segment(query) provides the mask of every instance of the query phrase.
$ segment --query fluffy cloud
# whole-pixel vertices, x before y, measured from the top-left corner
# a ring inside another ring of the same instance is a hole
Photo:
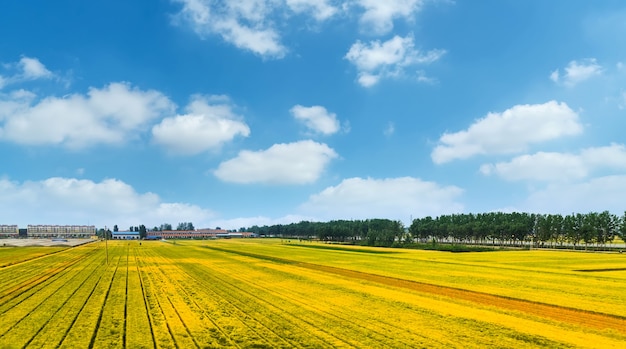
[[[49,79],[54,77],[54,74],[46,68],[44,64],[40,62],[37,58],[33,58],[24,56],[16,63],[3,64],[5,69],[9,70],[9,76],[4,76],[0,75],[0,89],[8,85],[39,79]]]
[[[431,158],[435,163],[439,164],[451,161],[455,159],[465,159],[475,155],[498,154],[509,154],[525,151],[530,144],[544,142],[566,136],[581,134],[583,128],[579,121],[578,114],[569,108],[567,104],[551,101],[543,104],[525,105],[517,105],[500,113],[491,113],[475,122],[466,130],[453,133],[445,133],[440,137],[439,142],[431,154]]]
[[[192,101],[186,108],[187,114],[166,118],[152,128],[153,140],[163,146],[170,152],[190,155],[217,148],[239,135],[246,137],[250,134],[250,128],[232,111],[233,107],[227,98],[219,96],[201,96],[197,95],[192,97]]]
[[[340,184],[325,189],[321,192],[310,197],[308,201],[301,206],[300,210],[310,215],[316,215],[324,220],[337,219],[353,219],[382,218],[397,219],[407,223],[411,215],[416,216],[438,215],[446,213],[462,212],[464,206],[456,200],[464,193],[460,188],[453,186],[441,186],[437,183],[425,181],[418,178],[409,177],[378,179],[356,177],[343,180]]]
[[[26,79],[31,80],[43,78],[50,78],[54,75],[36,58],[22,57],[19,63],[23,73],[22,74],[23,78]]]
[[[0,179],[0,210],[6,217],[10,217],[15,224],[25,225],[30,224],[93,224],[99,227],[117,225],[121,227],[143,224],[147,226],[159,225],[164,222],[193,221],[198,227],[206,224],[214,215],[211,211],[185,203],[165,203],[154,193],[137,193],[130,185],[115,179],[107,179],[100,182],[70,178],[53,177],[40,181],[13,182],[7,179]]]
[[[282,43],[281,32],[287,25],[277,25],[286,22],[295,14],[309,16],[319,23],[344,14],[349,18],[358,17],[361,30],[369,34],[384,35],[392,31],[395,20],[400,18],[410,22],[423,6],[424,0],[349,0],[341,2],[334,0],[250,0],[228,1],[206,0],[170,0],[183,6],[174,17],[173,23],[187,25],[201,38],[219,36],[225,41],[241,49],[249,51],[264,58],[282,58],[289,51]],[[363,76],[364,81],[371,80],[372,76]]]
[[[411,20],[415,13],[419,11],[424,1],[422,0],[387,0],[383,1],[377,0],[354,0],[352,3],[364,9],[364,13],[360,17],[361,24],[365,30],[378,35],[382,35],[390,32],[393,28],[393,19],[402,17],[406,19]]]
[[[562,75],[559,69],[556,70],[551,73],[550,79],[556,83],[562,83],[568,87],[572,87],[579,83],[589,79],[595,76],[601,75],[604,69],[597,62],[595,58],[591,58],[580,61],[573,61],[569,62],[568,66],[564,68],[564,72]]]
[[[290,111],[296,120],[303,122],[308,128],[317,133],[320,133],[326,135],[330,135],[339,131],[340,125],[335,113],[329,113],[323,106],[316,106],[306,107],[299,105],[295,105]]]
[[[263,0],[254,0],[232,1],[225,2],[209,0],[174,0],[183,4],[183,8],[176,17],[177,21],[188,24],[202,38],[212,35],[219,35],[226,41],[242,49],[250,51],[262,57],[275,58],[280,58],[284,56],[287,50],[280,42],[280,36],[268,16],[274,9],[274,2]]]
[[[524,155],[516,157],[510,161],[493,164],[486,164],[481,167],[481,172],[486,175],[495,174],[507,180],[513,181],[522,180],[551,181],[565,181],[588,177],[592,171],[602,169],[609,169],[626,170],[626,149],[624,145],[613,144],[609,146],[588,148],[576,154],[549,152],[541,152],[531,155]]]
[[[245,150],[240,152],[237,157],[221,163],[214,173],[221,181],[249,184],[250,183],[281,184],[305,184],[315,182],[320,176],[330,161],[338,156],[334,150],[326,145],[309,140],[284,144],[276,144],[268,149],[259,151],[251,151]]]
[[[56,144],[75,149],[97,144],[119,144],[135,136],[134,132],[139,131],[150,121],[173,112],[176,106],[165,96],[159,92],[152,90],[144,91],[133,87],[126,83],[112,83],[101,89],[91,87],[86,95],[72,94],[61,97],[49,97],[38,100],[33,93],[22,90],[0,95],[0,140],[11,141],[19,144],[34,145]]]
[[[321,21],[327,20],[338,13],[339,9],[329,4],[329,0],[286,0],[286,4],[293,12],[298,13],[310,13],[316,20]]]
[[[358,83],[365,87],[370,87],[378,83],[382,78],[397,77],[405,76],[405,72],[408,67],[422,64],[428,64],[440,59],[445,52],[444,50],[433,50],[426,52],[421,52],[415,48],[413,36],[401,37],[396,35],[392,38],[384,42],[376,40],[366,43],[359,41],[353,44],[344,58],[348,60],[357,68],[358,74]],[[418,82],[423,76],[423,72],[417,76]]]

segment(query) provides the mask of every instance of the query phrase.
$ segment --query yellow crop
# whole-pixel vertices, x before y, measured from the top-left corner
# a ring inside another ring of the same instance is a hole
[[[108,241],[108,265],[104,242],[97,242],[64,250],[26,250],[0,256],[0,348],[328,348],[556,348],[561,347],[622,348],[626,342],[626,256],[619,254],[537,251],[462,253],[367,248],[259,239],[159,242]]]

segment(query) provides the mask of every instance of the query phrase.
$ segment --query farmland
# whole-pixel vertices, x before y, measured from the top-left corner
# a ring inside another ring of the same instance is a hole
[[[329,245],[320,243],[257,239],[160,242],[108,241],[108,265],[103,241],[72,248],[14,248],[0,248],[0,348],[212,348],[335,348],[503,347],[510,348],[563,347],[622,348],[626,340],[626,255],[576,252],[516,251],[473,253],[453,253]]]

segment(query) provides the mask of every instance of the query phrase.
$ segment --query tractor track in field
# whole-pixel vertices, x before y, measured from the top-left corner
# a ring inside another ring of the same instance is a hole
[[[152,315],[149,309],[148,301],[145,288],[144,287],[143,279],[141,275],[137,253],[136,249],[133,249],[136,269],[140,285],[143,298],[143,302],[147,317],[148,317],[148,323],[150,327],[150,332],[152,340],[153,348],[156,349],[157,347],[157,343],[154,332]]]
[[[160,277],[153,274],[146,277],[147,281],[150,285],[153,294],[153,298],[158,308],[160,313],[165,320],[165,324],[170,337],[175,348],[180,349],[181,347],[178,342],[177,338],[171,328],[170,323],[167,319],[168,317],[163,309],[163,306],[159,298],[154,290],[158,288],[157,283],[155,279]],[[193,337],[189,331],[187,326],[183,323],[177,311],[176,312],[178,317],[181,324],[187,333],[187,337],[191,338]],[[161,294],[165,296],[167,300],[170,305],[175,311],[175,309],[169,296],[163,292]],[[142,267],[146,267],[145,262],[140,262]],[[198,347],[197,342],[196,344],[194,340],[194,346]]]
[[[622,333],[626,333],[626,317],[622,316],[597,312],[526,300],[463,289],[414,281],[330,266],[292,260],[259,254],[232,250],[210,246],[202,246],[210,249],[283,264],[287,264],[309,269],[338,275],[349,278],[363,280],[394,287],[404,288],[418,292],[468,301],[484,305],[503,309],[512,310],[566,323],[602,330],[610,329]]]
[[[99,332],[105,307],[104,306],[106,303],[110,293],[112,286],[114,280],[118,270],[121,258],[122,257],[118,258],[116,266],[111,278],[106,292],[104,298],[103,304],[101,307],[98,318],[97,317],[96,325],[91,337],[88,348],[93,348],[95,343],[98,332]]]

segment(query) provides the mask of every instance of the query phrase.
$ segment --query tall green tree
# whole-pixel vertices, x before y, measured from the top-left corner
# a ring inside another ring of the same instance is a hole
[[[147,236],[147,230],[145,226],[143,224],[139,226],[139,234],[141,239],[145,239]]]

